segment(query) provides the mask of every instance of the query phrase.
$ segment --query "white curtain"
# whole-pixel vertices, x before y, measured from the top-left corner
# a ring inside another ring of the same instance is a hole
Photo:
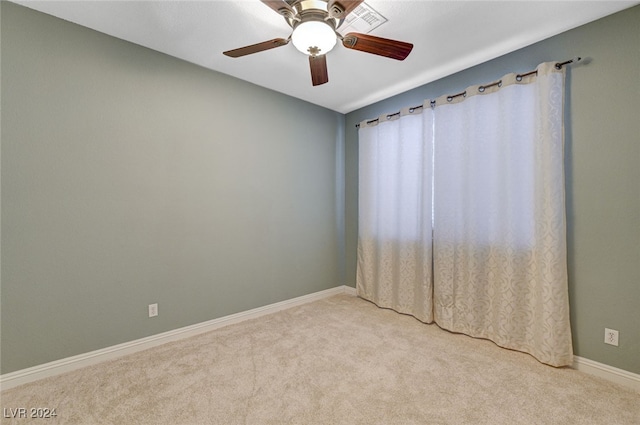
[[[432,144],[432,111],[418,112],[404,109],[400,115],[380,117],[378,126],[361,126],[359,146],[359,221],[357,290],[360,295],[382,307],[391,308],[399,312],[410,314],[423,321],[429,322],[433,321],[432,278]]]
[[[362,123],[360,133],[360,220],[357,286],[359,295],[380,305],[413,315],[426,322],[434,321],[445,329],[491,340],[504,347],[529,353],[542,362],[556,366],[571,365],[572,359],[567,284],[563,156],[563,111],[564,71],[555,69],[553,62],[538,66],[537,74],[520,79],[514,74],[503,76],[501,83],[482,89],[479,85],[467,88],[465,96],[436,98],[434,110],[424,107],[421,132],[412,132],[420,141],[408,140],[407,132],[400,131],[401,136],[391,136],[392,127],[402,129],[407,116],[374,125]],[[400,146],[420,143],[431,158],[421,158],[420,172],[405,173],[404,166],[396,167],[406,179],[419,174],[419,185],[387,176],[396,171],[378,165],[399,156]],[[400,196],[400,188],[423,191],[414,195],[431,205],[421,204],[422,216],[411,215],[411,228],[420,228],[421,249],[409,244],[406,237],[411,232],[399,233],[413,205]],[[401,226],[393,225],[388,211],[402,211],[405,215],[395,216]],[[418,264],[422,273],[417,280],[404,270],[417,270]],[[386,147],[373,154],[370,149],[373,145]],[[419,311],[411,311],[412,306],[420,306]]]

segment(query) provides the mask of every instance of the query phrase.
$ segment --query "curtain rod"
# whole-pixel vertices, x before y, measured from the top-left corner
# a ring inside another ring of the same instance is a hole
[[[574,58],[561,62],[555,63],[555,68],[559,70],[564,66],[577,62],[583,59],[580,57],[574,57]],[[502,86],[502,80],[499,81],[479,86],[478,90],[483,93],[485,89],[498,85],[498,86]],[[533,70],[528,72],[516,75],[516,81],[521,81],[525,77],[531,75],[537,74],[538,70]],[[466,96],[466,89],[465,91],[452,95],[447,96],[447,100],[450,101],[457,97],[462,96]],[[401,111],[400,111],[386,115],[388,119],[401,114]],[[409,110],[411,112],[424,107],[423,105],[417,105],[419,106],[410,107]],[[371,120],[367,121],[367,124],[371,124],[380,120],[378,118]],[[434,108],[436,101],[431,99],[430,103],[432,108]],[[357,123],[354,127],[359,128],[361,124]]]

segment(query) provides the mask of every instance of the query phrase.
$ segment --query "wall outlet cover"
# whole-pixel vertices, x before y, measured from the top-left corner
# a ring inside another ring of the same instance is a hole
[[[619,338],[619,332],[616,330],[605,328],[605,333],[604,342],[611,345],[618,346],[619,344],[618,340]]]

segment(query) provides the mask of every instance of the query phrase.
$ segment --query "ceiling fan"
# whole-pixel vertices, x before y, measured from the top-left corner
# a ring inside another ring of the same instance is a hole
[[[360,5],[364,0],[262,0],[260,1],[284,17],[286,21],[293,29],[292,34],[287,38],[278,38],[247,46],[223,52],[227,56],[236,58],[283,46],[292,42],[299,51],[309,56],[311,75],[313,86],[324,84],[328,82],[326,55],[335,45],[339,38],[342,42],[343,46],[347,48],[399,60],[404,60],[412,50],[414,44],[358,33],[349,33],[343,36],[336,32],[346,17]]]

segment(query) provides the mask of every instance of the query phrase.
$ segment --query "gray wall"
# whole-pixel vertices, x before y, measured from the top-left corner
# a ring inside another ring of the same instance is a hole
[[[1,373],[5,373],[341,285],[342,192],[344,116],[7,2],[2,2],[2,150],[1,167],[2,201]],[[147,318],[147,304],[159,302],[159,317]]]
[[[540,62],[569,59],[577,55],[588,58],[582,63],[568,68],[565,129],[566,185],[568,229],[569,282],[574,351],[579,356],[640,374],[640,54],[640,5],[559,35],[515,52],[353,112],[347,115],[345,167],[346,181],[346,232],[347,274],[350,285],[355,285],[357,226],[357,139],[356,123],[409,106],[420,105],[424,99],[460,92],[469,85],[494,81],[506,73],[533,70]],[[603,344],[605,326],[620,331],[620,347],[615,347]]]

